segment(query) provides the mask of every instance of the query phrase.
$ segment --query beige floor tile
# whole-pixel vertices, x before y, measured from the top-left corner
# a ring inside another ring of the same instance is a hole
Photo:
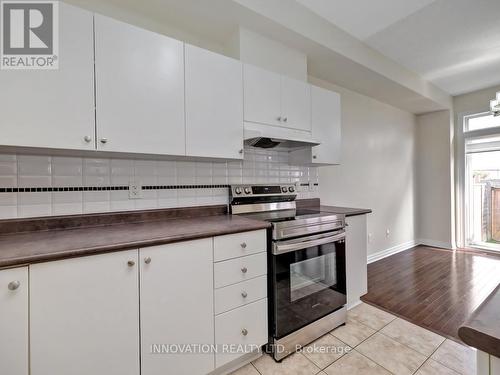
[[[459,375],[458,373],[451,369],[429,358],[415,374],[416,375]]]
[[[353,319],[348,319],[346,325],[337,328],[330,333],[353,348],[369,337],[375,333],[376,331],[369,327]]]
[[[401,319],[397,318],[382,329],[381,332],[399,342],[407,346],[428,357],[432,354],[445,339],[445,338],[425,329]]]
[[[425,361],[427,357],[411,349],[380,333],[376,333],[358,346],[356,349],[358,351],[386,369],[395,374],[402,375],[413,374]]]
[[[392,321],[396,318],[395,316],[365,303],[361,303],[361,304],[348,311],[348,317],[357,321],[375,330],[379,330]]]
[[[329,375],[390,375],[390,372],[386,370],[361,354],[353,350],[342,357],[324,370]]]
[[[231,373],[231,375],[260,375],[259,373],[252,364],[249,363],[243,367]]]
[[[311,344],[303,348],[300,352],[304,355],[321,369],[325,368],[348,352],[351,348],[343,342],[329,334],[326,334]]]
[[[275,362],[269,355],[264,355],[258,359],[252,362],[260,374],[265,375],[316,375],[321,369],[316,366],[303,355],[298,352],[287,357],[280,363]]]
[[[476,353],[473,349],[457,343],[448,339],[447,338],[434,353],[431,358],[456,371],[463,375],[474,375],[476,371]]]

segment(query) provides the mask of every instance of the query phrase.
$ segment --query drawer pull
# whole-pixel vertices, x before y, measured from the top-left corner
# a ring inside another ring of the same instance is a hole
[[[241,268],[241,272],[244,274],[246,274],[248,270],[246,267],[242,267],[244,268]]]
[[[241,243],[241,248],[245,249],[247,246],[246,242],[242,242],[244,243]]]
[[[243,336],[247,336],[248,334],[248,330],[244,328],[243,328],[241,332]]]
[[[244,290],[241,294],[242,297],[245,298],[248,296],[247,292],[245,291]]]
[[[133,267],[135,265],[135,261],[131,260],[130,259],[127,263],[129,267]]]
[[[13,291],[19,288],[20,284],[20,281],[16,280],[17,281],[11,281],[8,285],[8,289],[12,291]]]
[[[151,258],[150,257],[146,257],[144,260],[144,261],[146,264],[150,264],[151,262]]]

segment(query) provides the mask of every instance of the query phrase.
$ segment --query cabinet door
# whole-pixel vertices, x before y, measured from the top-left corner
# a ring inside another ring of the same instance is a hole
[[[243,89],[242,66],[241,62],[191,45],[185,45],[186,121],[186,155],[192,156],[243,159]]]
[[[281,104],[282,126],[286,127],[311,132],[311,106],[310,85],[305,82],[300,81],[286,77],[281,77]]]
[[[341,118],[340,95],[337,93],[314,86],[311,86],[312,122],[312,132],[313,138],[320,140],[321,144],[312,148],[312,162],[322,164],[340,164],[341,146]]]
[[[28,375],[29,370],[28,345],[28,270],[26,266],[22,268],[8,269],[0,271],[0,374],[17,375]]]
[[[139,310],[137,250],[126,251],[38,264],[30,266],[30,325],[31,375],[63,374],[80,375],[98,374],[115,375],[139,375]]]
[[[141,338],[142,346],[141,375],[162,375],[166,374],[189,375],[206,374],[214,369],[214,354],[210,352],[205,354],[184,352],[179,354],[163,353],[161,346],[177,345],[180,351],[183,345],[192,344],[214,344],[213,277],[212,239],[203,239],[140,249],[141,275]],[[154,353],[157,349],[161,353]]]
[[[260,123],[264,124],[281,126],[283,123],[281,120],[281,78],[278,74],[250,65],[244,65],[244,117],[245,121]]]
[[[59,70],[0,70],[1,134],[0,145],[52,148],[93,150],[95,148],[94,101],[93,31],[93,17],[92,13],[59,2]]]
[[[97,123],[98,149],[105,151],[113,151],[155,154],[185,155],[184,92],[184,72],[183,43],[179,41],[96,14],[95,19],[96,113]]]
[[[367,293],[367,228],[366,215],[351,216],[346,218],[346,264],[347,286],[347,303],[348,309],[358,302],[361,296]]]

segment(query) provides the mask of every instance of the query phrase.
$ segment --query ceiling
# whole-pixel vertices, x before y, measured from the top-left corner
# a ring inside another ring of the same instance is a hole
[[[494,0],[342,0],[297,0],[299,3],[403,66],[419,74],[451,95],[456,95],[492,86],[500,83],[500,0]]]

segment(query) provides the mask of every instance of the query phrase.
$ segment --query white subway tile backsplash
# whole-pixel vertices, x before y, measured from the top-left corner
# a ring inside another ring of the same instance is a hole
[[[54,187],[68,190],[84,186],[91,187],[127,186],[133,182],[144,186],[215,185],[269,183],[312,183],[311,191],[307,190],[299,192],[299,198],[319,197],[318,186],[312,185],[318,182],[318,169],[314,167],[304,167],[288,165],[288,152],[282,151],[245,148],[245,161],[171,161],[67,157],[0,154],[0,188],[4,188],[4,192],[0,192],[0,218],[7,218],[88,213],[142,209],[208,205],[213,204],[228,204],[228,187],[185,189],[179,188],[143,190],[141,199],[130,199],[128,190],[32,192],[9,193],[7,188],[47,188]]]

